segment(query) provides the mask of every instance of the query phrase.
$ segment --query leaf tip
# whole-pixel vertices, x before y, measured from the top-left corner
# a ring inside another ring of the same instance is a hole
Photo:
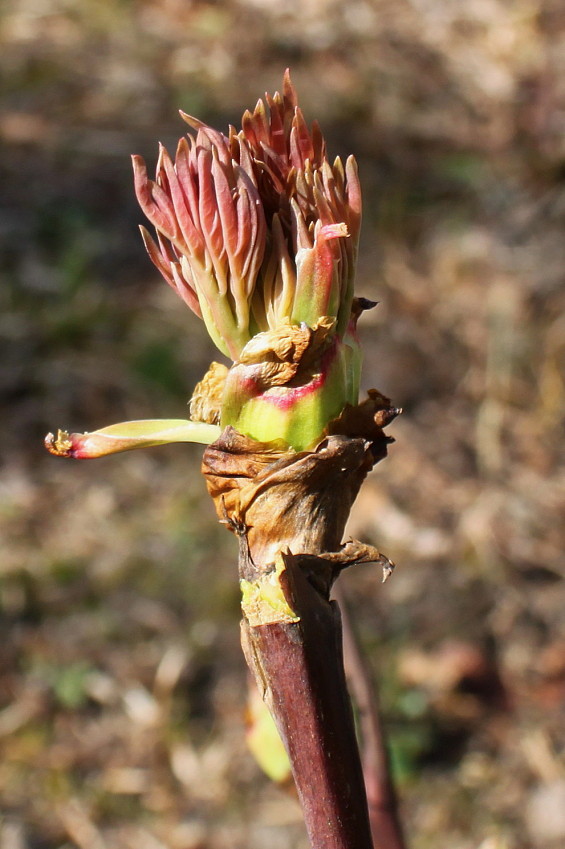
[[[71,437],[67,431],[59,429],[56,436],[52,433],[47,434],[44,441],[45,446],[48,451],[55,456],[64,457],[69,457],[73,456],[72,450],[73,444]]]

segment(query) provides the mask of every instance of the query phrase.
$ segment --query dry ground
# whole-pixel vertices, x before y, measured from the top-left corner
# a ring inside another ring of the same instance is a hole
[[[381,303],[365,320],[365,386],[375,385],[406,410],[391,430],[398,441],[367,483],[351,519],[351,532],[380,547],[400,565],[386,586],[369,566],[344,578],[363,642],[379,680],[411,849],[557,849],[565,843],[565,591],[565,491],[563,433],[565,354],[565,14],[559,0],[347,0],[218,0],[212,3],[175,0],[5,0],[0,10],[0,162],[2,470],[0,481],[0,849],[306,849],[300,813],[290,792],[267,784],[245,749],[246,678],[239,647],[234,541],[217,525],[198,475],[199,448],[177,446],[82,464],[65,463],[42,453],[41,436],[58,425],[87,430],[126,418],[183,416],[191,390],[214,355],[197,322],[158,278],[139,241],[128,155],[135,151],[154,161],[158,138],[172,146],[184,129],[175,112],[180,107],[224,128],[290,67],[308,118],[319,117],[334,153],[355,153],[360,163],[366,207],[358,290]]]

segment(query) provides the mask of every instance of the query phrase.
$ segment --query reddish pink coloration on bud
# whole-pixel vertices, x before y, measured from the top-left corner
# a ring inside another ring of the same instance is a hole
[[[133,156],[135,191],[141,207],[157,231],[158,245],[144,229],[142,235],[150,258],[171,286],[206,323],[211,336],[222,351],[235,359],[251,335],[249,328],[249,305],[265,250],[266,226],[262,203],[252,178],[231,156],[228,139],[221,134],[201,125],[195,138],[190,136],[179,141],[174,164],[165,148],[161,146],[158,159],[156,181],[149,180],[143,158]]]
[[[316,315],[336,315],[338,319],[337,332],[341,336],[345,333],[351,307],[361,218],[361,193],[355,161],[351,156],[344,166],[338,157],[331,166],[327,158],[325,141],[317,123],[309,129],[298,106],[296,93],[287,70],[283,83],[283,94],[265,95],[265,102],[259,100],[253,112],[244,113],[240,134],[231,129],[230,140],[233,157],[241,161],[240,148],[253,156],[251,162],[272,235],[262,269],[261,282],[253,301],[253,312],[260,328],[265,330],[265,318],[270,329],[285,320],[314,322],[311,301],[332,305],[332,311],[320,311]],[[342,235],[349,234],[349,238],[331,247],[335,272],[329,275],[326,267],[322,276],[309,275],[309,294],[305,279],[297,280],[300,248],[314,248],[320,226],[343,225]]]
[[[220,431],[218,426],[201,422],[176,420],[142,420],[119,423],[90,433],[69,433],[60,429],[56,436],[50,432],[45,439],[45,446],[50,453],[59,456],[76,459],[92,459],[139,448],[150,447],[178,442],[197,442],[203,444],[209,444],[219,437]]]
[[[337,316],[337,335],[345,334],[351,308],[361,209],[361,196],[355,163],[351,157],[344,168],[339,158],[331,165],[327,158],[325,141],[317,123],[307,126],[287,69],[282,92],[258,101],[253,111],[245,111],[240,132],[231,127],[228,137],[181,111],[181,116],[197,133],[179,141],[174,164],[164,147],[160,148],[156,181],[149,181],[143,159],[134,156],[135,188],[141,207],[157,230],[158,243],[142,228],[145,246],[153,263],[194,312],[203,318],[216,345],[235,360],[254,332],[273,329],[288,321],[314,323],[322,315]],[[335,233],[336,242],[328,247],[329,233]]]
[[[296,257],[297,271],[297,278],[292,319],[303,321],[311,327],[320,315],[337,316],[340,312],[342,291],[341,286],[342,247],[338,237],[349,237],[345,224],[328,224],[318,228],[313,247],[299,250]]]

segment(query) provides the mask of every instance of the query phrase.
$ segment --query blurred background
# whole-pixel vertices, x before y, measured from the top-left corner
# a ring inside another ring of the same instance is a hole
[[[399,565],[384,587],[377,569],[362,566],[342,578],[380,690],[403,813],[411,849],[556,849],[565,843],[565,559],[565,492],[563,430],[565,355],[565,13],[560,0],[285,0],[3,0],[0,10],[1,472],[0,483],[0,849],[307,849],[300,811],[291,791],[268,783],[245,746],[246,672],[239,646],[235,540],[218,525],[199,473],[200,447],[174,446],[77,464],[50,457],[42,448],[43,435],[58,426],[81,431],[132,418],[186,416],[186,399],[216,354],[197,320],[172,293],[147,259],[136,227],[143,219],[134,199],[129,154],[141,153],[153,167],[159,139],[172,149],[185,130],[178,107],[224,130],[265,92],[280,88],[284,68],[290,66],[307,119],[319,118],[332,154],[357,155],[366,202],[357,292],[381,303],[363,319],[365,389],[375,385],[405,411],[390,429],[397,442],[369,479],[352,514],[350,533],[378,546]]]

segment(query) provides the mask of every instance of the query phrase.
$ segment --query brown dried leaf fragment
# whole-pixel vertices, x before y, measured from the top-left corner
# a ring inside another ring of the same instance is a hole
[[[280,552],[289,551],[301,559],[306,570],[323,576],[319,587],[327,598],[332,583],[341,569],[358,562],[379,562],[387,577],[394,565],[374,548],[351,540],[342,544],[343,533],[351,508],[366,475],[377,461],[385,456],[390,438],[383,433],[382,426],[399,412],[388,400],[374,390],[363,404],[349,408],[331,424],[336,431],[322,440],[314,449],[298,452],[286,449],[280,442],[261,443],[239,433],[231,427],[226,428],[218,440],[208,446],[204,453],[202,470],[219,517],[240,539],[240,577],[249,581],[270,570]]]
[[[384,580],[391,574],[395,567],[394,563],[372,546],[349,538],[336,552],[326,552],[319,555],[303,554],[295,554],[298,564],[310,582],[325,598],[329,598],[331,587],[343,569],[363,563],[375,563],[381,565],[383,569]]]
[[[244,348],[234,369],[257,366],[252,373],[257,386],[264,390],[274,386],[286,385],[295,377],[299,370],[303,372],[317,361],[326,348],[336,323],[334,318],[322,316],[314,327],[310,327],[287,324],[282,325],[272,330],[260,333],[253,337]]]
[[[369,389],[367,398],[357,406],[347,405],[339,416],[328,424],[328,434],[342,434],[355,438],[362,437],[371,441],[374,459],[375,463],[386,456],[388,444],[394,443],[394,438],[384,434],[383,429],[402,413],[402,409],[392,406],[390,400],[375,389]]]
[[[225,383],[228,372],[228,368],[224,365],[213,361],[202,379],[195,387],[189,406],[191,420],[211,424],[220,424],[222,401]]]
[[[254,563],[260,571],[274,562],[278,551],[285,550],[315,554],[338,551],[349,512],[360,486],[374,462],[370,443],[365,440],[336,435],[323,440],[314,450],[296,453],[277,451],[276,444],[265,445],[237,434],[233,429],[227,428],[219,439],[205,450],[203,462],[203,472],[220,518],[226,520],[241,536],[245,536],[249,551],[250,569]]]

